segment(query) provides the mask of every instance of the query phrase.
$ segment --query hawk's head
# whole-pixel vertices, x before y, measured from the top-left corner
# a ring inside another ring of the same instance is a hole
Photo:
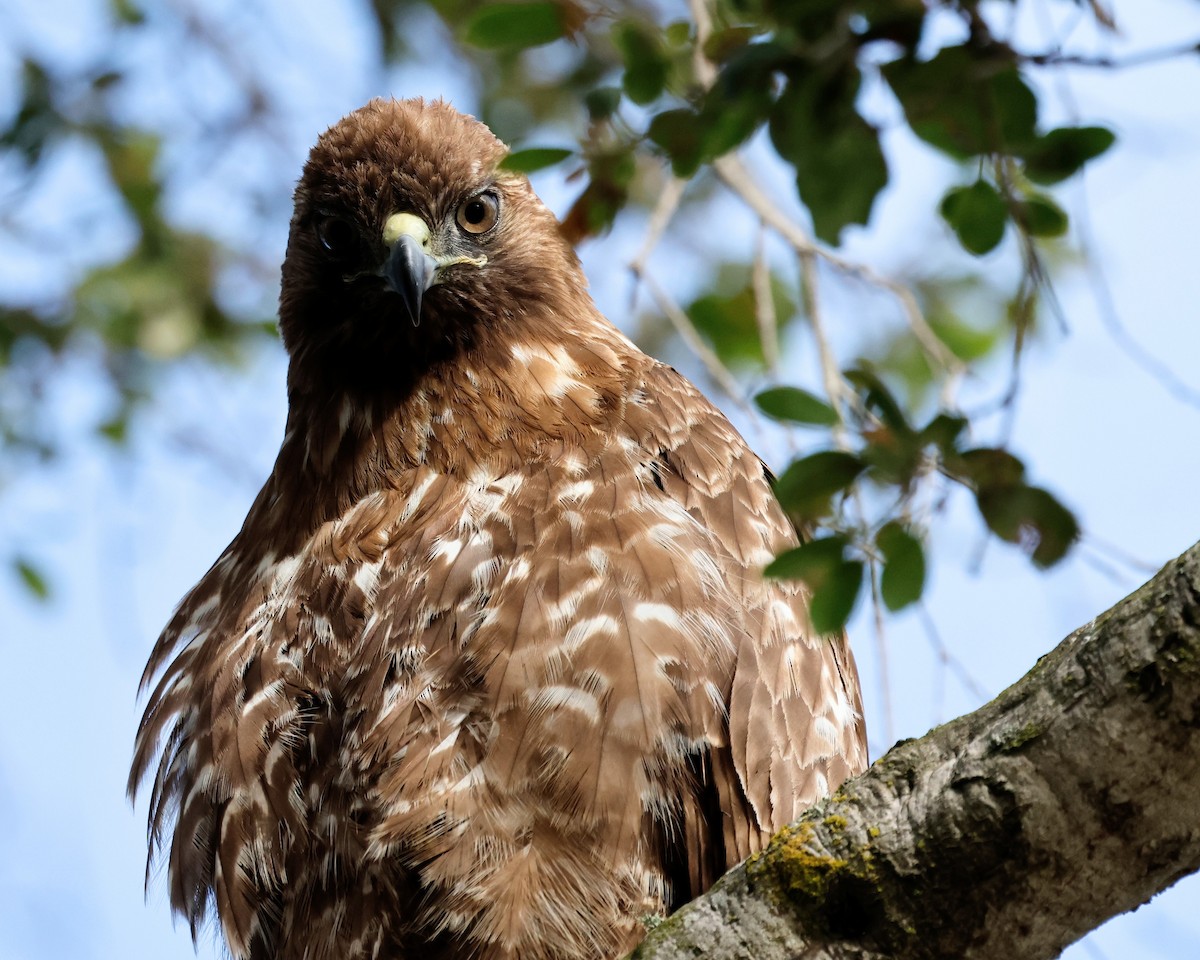
[[[535,315],[557,314],[568,298],[577,300],[585,284],[576,257],[524,176],[497,169],[508,149],[484,125],[441,102],[416,101],[374,100],[328,129],[313,148],[296,191],[295,209],[283,271],[280,320],[284,342],[292,357],[292,383],[324,383],[343,388],[408,379],[470,347],[505,335]]]

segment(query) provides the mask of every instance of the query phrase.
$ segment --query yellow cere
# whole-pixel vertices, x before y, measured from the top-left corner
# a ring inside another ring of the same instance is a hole
[[[406,235],[412,236],[417,242],[423,246],[427,245],[431,234],[429,227],[422,219],[410,213],[397,213],[389,216],[384,225],[383,238],[385,243],[390,246],[397,242],[401,236]]]
[[[431,232],[429,226],[422,219],[411,213],[396,213],[388,217],[384,225],[383,238],[386,245],[393,246],[404,234],[413,237],[423,249],[433,255],[439,269],[459,264],[469,264],[480,268],[489,261],[485,254],[474,257],[464,255],[456,256],[438,256],[430,251]]]

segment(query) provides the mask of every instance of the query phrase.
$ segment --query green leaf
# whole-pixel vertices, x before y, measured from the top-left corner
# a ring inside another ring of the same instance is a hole
[[[710,161],[732,150],[750,138],[768,118],[773,106],[775,85],[774,74],[787,60],[787,52],[775,43],[764,42],[745,46],[730,56],[706,94],[701,107],[699,120],[702,130],[703,160]]]
[[[810,617],[816,632],[825,634],[840,631],[849,618],[863,581],[863,565],[861,561],[846,559],[845,553],[848,542],[842,534],[812,540],[777,557],[764,571],[765,576],[781,579],[797,579],[803,581],[813,595],[810,601]]]
[[[839,534],[811,540],[781,554],[765,568],[764,575],[771,578],[804,580],[812,589],[822,585],[837,566],[845,562],[845,550],[848,545],[847,537]]]
[[[135,26],[141,25],[145,19],[145,14],[138,4],[129,0],[110,0],[109,6],[112,13],[118,22],[126,25]]]
[[[33,597],[40,601],[47,601],[50,596],[49,584],[43,572],[31,561],[23,557],[18,557],[13,560],[14,569],[22,584]]]
[[[573,242],[577,242],[584,237],[598,234],[608,229],[627,200],[629,184],[636,170],[636,162],[629,147],[623,146],[610,152],[593,154],[588,160],[589,183],[561,221],[562,234]]]
[[[1002,327],[998,324],[986,329],[981,329],[944,310],[934,310],[928,318],[930,326],[941,341],[960,359],[968,362],[980,359],[993,351],[1001,340]]]
[[[838,422],[837,413],[826,401],[807,391],[798,388],[785,386],[765,390],[756,395],[755,402],[762,411],[775,419],[805,424],[832,426]]]
[[[708,93],[698,118],[702,142],[701,157],[706,162],[715,159],[738,147],[754,134],[768,117],[772,102],[768,88],[754,85],[735,85],[731,89],[719,82]]]
[[[728,59],[736,52],[742,49],[751,43],[758,32],[758,28],[749,26],[735,26],[717,30],[709,34],[704,46],[704,55],[710,60],[716,63],[720,63]]]
[[[565,31],[558,5],[552,2],[493,2],[479,8],[467,23],[464,35],[465,43],[487,49],[522,49],[550,43],[562,37]]]
[[[920,432],[920,443],[925,444],[932,444],[940,449],[944,455],[954,452],[958,439],[970,424],[967,418],[943,413],[938,413]]]
[[[820,588],[814,589],[809,611],[814,630],[820,634],[832,634],[841,631],[849,619],[862,586],[864,569],[862,561],[846,561],[834,568],[826,582]]]
[[[574,155],[575,151],[564,148],[527,148],[508,154],[498,166],[502,169],[523,173],[531,173],[561,162]]]
[[[995,71],[989,76],[985,76],[982,82],[986,95],[990,94],[993,113],[984,121],[998,126],[1002,149],[1013,151],[1029,141],[1035,135],[1038,113],[1038,102],[1035,94],[1015,68],[1007,63],[999,67],[993,63],[988,65]]]
[[[659,113],[652,119],[647,132],[649,139],[663,149],[670,159],[673,171],[680,178],[687,179],[695,174],[702,160],[703,138],[698,116],[694,111],[686,108],[677,108]]]
[[[893,520],[880,529],[876,536],[876,544],[885,558],[880,581],[880,589],[883,601],[889,610],[897,611],[919,600],[923,592],[926,575],[926,566],[924,553],[920,540],[899,523]]]
[[[770,42],[750,45],[736,52],[723,67],[697,110],[681,108],[664,111],[653,118],[648,130],[649,139],[661,147],[671,159],[674,172],[682,178],[690,178],[700,166],[732,150],[754,134],[767,118],[773,104],[774,74],[784,55],[780,48]]]
[[[120,135],[103,137],[105,158],[113,181],[142,230],[146,241],[151,242],[164,231],[159,206],[163,187],[155,173],[161,144],[156,136],[139,132],[122,131]]]
[[[0,148],[13,149],[28,167],[36,164],[49,144],[58,136],[69,131],[72,125],[59,112],[55,103],[55,91],[49,74],[39,62],[27,58],[22,63],[22,85],[20,106],[15,116],[8,121],[0,132]]]
[[[676,48],[683,48],[691,43],[692,27],[690,20],[683,19],[674,21],[667,25],[663,32],[664,37],[669,45]]]
[[[1046,490],[1022,484],[981,488],[977,494],[978,507],[989,528],[1003,540],[1020,545],[1030,556],[1036,566],[1046,568],[1060,561],[1080,534],[1079,525],[1073,514]]]
[[[987,181],[979,180],[970,186],[954,188],[947,192],[940,205],[940,213],[955,232],[962,246],[973,254],[982,255],[994,249],[1002,239],[1008,217],[1008,208],[1000,194]]]
[[[994,486],[1004,486],[1024,483],[1025,467],[1022,461],[1007,451],[999,448],[974,448],[964,452],[948,466],[954,473],[966,479],[978,489]]]
[[[908,489],[918,475],[924,459],[924,445],[909,422],[900,404],[887,385],[871,367],[865,364],[845,371],[845,378],[859,389],[863,408],[877,418],[878,424],[868,420],[860,431],[866,444],[860,451],[861,459],[871,467],[873,474],[877,479]]]
[[[124,80],[124,75],[120,71],[110,70],[102,73],[92,78],[91,83],[92,89],[98,92],[104,92],[114,87]]]
[[[876,130],[857,113],[855,103],[861,77],[853,65],[831,79],[814,73],[792,77],[770,114],[770,136],[779,154],[795,166],[797,189],[812,218],[815,233],[822,241],[837,245],[842,229],[850,224],[867,224],[876,197],[888,181],[888,171]]]
[[[829,43],[840,31],[840,23],[852,9],[858,15],[861,4],[856,2],[851,8],[842,0],[792,0],[785,2],[775,1],[762,4],[780,24],[794,31],[806,44]],[[759,4],[736,3],[729,5],[735,9],[740,7],[753,9]]]
[[[589,114],[589,119],[593,122],[605,120],[618,111],[621,100],[621,90],[616,87],[599,87],[588,91],[584,98],[584,102]]]
[[[1022,152],[1025,162],[1025,173],[1030,179],[1040,183],[1051,184],[1064,180],[1076,173],[1083,165],[1107,151],[1116,142],[1116,135],[1106,128],[1095,126],[1085,127],[1065,127],[1052,130],[1036,139],[1031,146]]]
[[[127,442],[129,426],[129,417],[127,412],[123,412],[99,424],[97,429],[100,434],[113,443],[120,445]]]
[[[855,12],[865,20],[864,29],[855,24],[851,27],[861,38],[864,43],[876,40],[886,40],[905,48],[914,48],[918,45],[926,19],[926,7],[920,0],[860,0],[855,6]]]
[[[991,153],[1012,153],[1036,140],[1037,98],[1011,62],[969,45],[944,48],[929,61],[919,61],[909,55],[883,66],[883,74],[900,101],[914,133],[942,151],[959,158]]]
[[[718,268],[713,290],[700,296],[686,307],[686,312],[696,327],[712,345],[722,362],[732,367],[761,366],[764,362],[763,345],[757,310],[757,299],[750,282],[751,269],[747,264],[725,263]],[[775,312],[782,330],[795,319],[796,309],[786,284],[772,275],[770,287]]]
[[[876,414],[885,426],[899,437],[912,435],[913,431],[897,399],[885,383],[866,363],[845,371],[845,378],[859,390],[865,408]]]
[[[775,492],[782,505],[794,514],[807,518],[818,517],[827,513],[833,496],[847,489],[867,466],[858,456],[842,451],[823,451],[793,462],[776,481]]]
[[[668,74],[668,64],[658,32],[647,24],[633,19],[619,21],[614,27],[612,33],[614,44],[621,53],[625,68],[622,80],[623,89],[631,101],[640,105],[647,105],[657,99],[664,90]]]
[[[1019,206],[1018,216],[1029,234],[1033,236],[1048,237],[1062,236],[1067,232],[1069,225],[1068,215],[1053,199],[1041,194],[1033,194],[1025,199]]]

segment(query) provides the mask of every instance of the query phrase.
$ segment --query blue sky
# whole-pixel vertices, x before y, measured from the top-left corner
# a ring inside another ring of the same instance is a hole
[[[135,686],[152,640],[174,605],[235,532],[276,451],[284,416],[284,361],[276,348],[235,373],[188,366],[170,379],[128,457],[115,458],[86,439],[105,398],[87,362],[73,363],[50,397],[57,429],[71,451],[60,462],[0,490],[0,535],[34,554],[56,574],[54,602],[38,605],[9,580],[0,580],[0,647],[9,720],[0,735],[0,960],[194,956],[185,928],[172,929],[161,877],[142,896],[145,804],[131,811],[123,792],[139,709]],[[1200,407],[1177,398],[1129,357],[1107,328],[1086,270],[1064,272],[1057,288],[1071,332],[1043,337],[1028,359],[1014,431],[1014,448],[1082,517],[1090,537],[1069,562],[1040,576],[1014,551],[993,542],[980,554],[980,533],[964,501],[956,500],[935,532],[928,615],[956,662],[991,696],[1013,681],[1067,633],[1116,602],[1149,575],[1122,556],[1158,565],[1200,539],[1196,486],[1200,470]],[[1110,121],[1122,138],[1116,150],[1060,195],[1073,212],[1087,207],[1092,243],[1121,321],[1136,341],[1200,393],[1200,278],[1193,232],[1200,219],[1200,67],[1194,59],[1115,73],[1077,70],[1038,77],[1059,99],[1060,117]],[[469,110],[470,85],[427,66],[395,71],[383,84],[358,58],[366,37],[357,8],[345,4],[335,30],[319,31],[313,7],[264,3],[260,23],[279,25],[265,51],[273,81],[288,87],[295,103],[273,175],[288,190],[308,144],[329,123],[373,94],[444,94]],[[936,225],[912,226],[956,173],[898,133],[886,142],[898,174],[870,228],[850,236],[846,253],[886,271],[943,246]],[[921,616],[909,613],[890,622],[886,633],[892,737],[919,736],[935,723],[977,706],[978,698],[935,656]],[[1185,958],[1200,954],[1200,879],[1193,876],[1133,915],[1119,918],[1064,955],[1069,958]],[[1123,33],[1115,52],[1148,49],[1200,36],[1200,6],[1186,0],[1145,0],[1116,6]],[[641,243],[635,221],[583,250],[595,297],[613,320],[629,328],[630,283],[624,268]],[[88,49],[90,4],[14,7],[21,37],[69,59]],[[877,642],[868,611],[860,611],[851,629],[865,685],[874,756],[888,746]],[[69,215],[66,198],[89,198],[92,170],[84,158],[64,162],[53,192],[38,207],[48,219]],[[0,260],[0,291],[47,283],[80,265]],[[871,336],[876,319],[852,297],[834,297],[830,319],[841,343]],[[753,230],[730,203],[719,208],[710,233],[751,250]],[[663,249],[651,265],[680,297],[689,293],[692,262]],[[181,218],[230,223],[220,203],[198,188],[179,199]],[[552,170],[534,184],[552,206],[561,212],[574,190]],[[798,340],[788,352],[789,380],[812,382],[812,350]],[[128,51],[165,72],[186,50]],[[221,450],[219,457],[197,452],[182,440],[198,436]],[[263,234],[282,256],[285,222]],[[200,957],[221,955],[210,935],[201,935]],[[708,387],[695,364],[677,353],[672,358]],[[148,99],[129,108],[154,113],[170,105]],[[233,16],[234,4],[211,3],[213,17]],[[777,464],[785,447],[777,438],[766,443]],[[988,265],[1006,271],[1003,253]]]

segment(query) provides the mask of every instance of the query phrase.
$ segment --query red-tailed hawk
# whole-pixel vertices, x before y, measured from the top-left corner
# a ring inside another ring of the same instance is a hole
[[[279,306],[282,336],[290,357],[288,426],[276,464],[236,538],[180,606],[152,651],[143,682],[157,679],[138,734],[130,789],[151,772],[150,849],[168,856],[172,905],[197,928],[212,903],[236,959],[611,960],[642,938],[645,924],[691,898],[866,762],[858,680],[844,639],[814,636],[800,585],[763,579],[762,566],[798,540],[771,492],[768,472],[730,424],[681,375],[643,354],[594,308],[576,257],[524,177],[496,169],[507,149],[484,126],[442,103],[375,101],[336,124],[315,145],[297,188]]]

